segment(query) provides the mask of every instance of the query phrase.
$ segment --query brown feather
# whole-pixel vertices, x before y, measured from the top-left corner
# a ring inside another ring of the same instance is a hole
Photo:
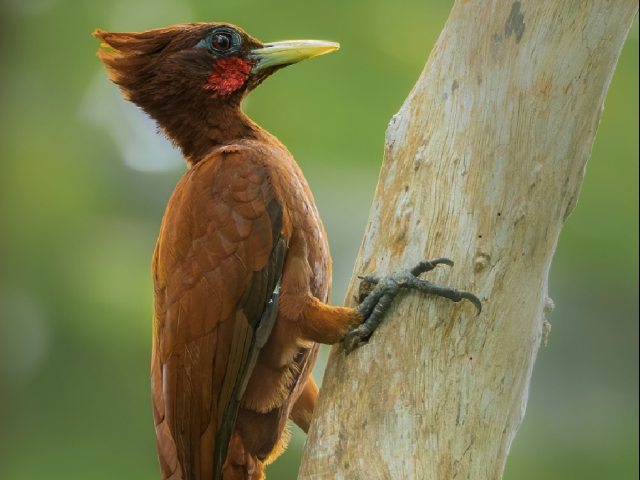
[[[215,153],[191,169],[180,182],[167,208],[154,263],[157,296],[153,378],[154,409],[159,440],[159,452],[165,477],[182,468],[184,478],[195,479],[217,478],[214,470],[222,467],[243,389],[257,357],[256,332],[281,273],[287,243],[279,242],[283,210],[277,201],[264,169],[245,158]],[[201,456],[203,444],[211,457],[205,461]],[[172,437],[176,453],[166,445],[173,446],[166,436]],[[246,180],[247,172],[251,172],[252,181]],[[218,451],[219,459],[214,459],[213,450]],[[252,209],[241,208],[250,202]],[[237,210],[250,213],[247,218]],[[244,247],[250,238],[251,248]],[[169,279],[166,285],[159,279]]]
[[[226,96],[215,95],[207,86],[217,60],[208,49],[196,47],[208,34],[223,24],[186,24],[138,33],[93,32],[103,43],[98,55],[125,97],[146,111],[181,150],[190,168],[178,184],[166,209],[153,260],[154,294],[154,337],[151,374],[153,410],[160,467],[164,480],[241,480],[262,480],[264,467],[282,452],[288,440],[286,425],[289,416],[304,429],[308,428],[317,390],[310,374],[318,352],[317,342],[335,343],[361,319],[350,309],[329,306],[332,267],[325,233],[306,180],[286,147],[246,117],[240,107],[245,96],[279,67],[275,67],[250,75],[245,85]],[[235,29],[242,38],[241,58],[264,45],[235,26],[224,26]]]

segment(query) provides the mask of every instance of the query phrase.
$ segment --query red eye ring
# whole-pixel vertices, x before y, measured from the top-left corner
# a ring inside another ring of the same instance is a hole
[[[233,39],[231,35],[224,33],[218,33],[213,36],[212,41],[212,46],[217,50],[222,51],[226,51],[231,48],[233,43]]]

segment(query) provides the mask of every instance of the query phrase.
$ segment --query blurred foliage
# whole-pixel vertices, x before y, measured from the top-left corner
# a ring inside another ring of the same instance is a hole
[[[184,167],[177,152],[155,134],[153,123],[119,98],[94,55],[99,43],[89,35],[93,29],[139,30],[188,21],[231,21],[266,41],[294,38],[316,38],[341,41],[342,51],[281,72],[252,95],[245,106],[249,114],[288,145],[307,174],[329,233],[335,265],[334,303],[341,303],[363,233],[381,159],[385,127],[416,80],[450,10],[453,1],[436,0],[316,2],[238,0],[231,2],[156,0],[85,2],[78,0],[6,0],[0,4],[0,136],[0,479],[5,480],[62,479],[158,479],[149,396],[149,370],[151,301],[150,259],[164,206]],[[552,270],[549,290],[558,308],[548,319],[554,324],[548,347],[540,352],[533,380],[527,417],[513,446],[505,475],[505,480],[638,479],[638,27],[635,23],[612,82],[578,207],[564,228]],[[296,430],[290,450],[268,470],[271,480],[294,480],[305,436]]]

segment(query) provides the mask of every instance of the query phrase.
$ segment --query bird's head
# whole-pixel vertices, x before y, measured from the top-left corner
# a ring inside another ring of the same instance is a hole
[[[136,33],[96,30],[93,35],[103,42],[97,54],[106,66],[112,81],[119,85],[125,97],[148,113],[172,140],[180,146],[187,157],[194,156],[192,143],[203,143],[202,135],[210,137],[223,134],[219,130],[226,124],[233,128],[233,115],[238,111],[243,98],[269,76],[282,67],[335,50],[340,46],[336,43],[310,40],[280,42],[264,44],[234,25],[219,23],[193,23]],[[210,138],[214,143],[222,139]]]

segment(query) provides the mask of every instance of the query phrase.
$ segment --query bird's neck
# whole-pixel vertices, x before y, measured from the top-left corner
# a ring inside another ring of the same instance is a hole
[[[180,148],[188,165],[193,166],[213,150],[221,146],[227,145],[241,139],[259,138],[265,133],[260,127],[247,117],[241,108],[240,101],[227,101],[225,102],[211,102],[205,105],[193,106],[183,113],[180,112],[165,116],[155,116],[162,130],[176,146]]]

